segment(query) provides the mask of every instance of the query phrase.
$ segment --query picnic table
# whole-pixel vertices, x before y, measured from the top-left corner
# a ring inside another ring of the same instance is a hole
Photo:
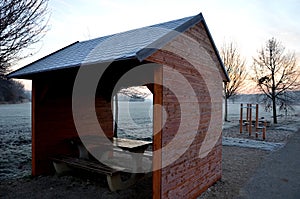
[[[132,160],[128,160],[132,164],[133,164],[137,170],[143,163],[143,157],[152,158],[152,153],[150,152],[145,153],[145,151],[152,142],[140,140],[135,140],[123,138],[113,138],[110,143],[107,142],[107,138],[104,140],[97,137],[90,136],[88,137],[84,137],[84,142],[78,137],[69,139],[70,143],[74,145],[78,148],[79,152],[79,157],[61,156],[52,157],[53,162],[56,172],[60,174],[70,170],[70,167],[73,168],[81,169],[106,175],[109,188],[113,191],[124,189],[132,185],[142,177],[141,173],[136,172],[128,170],[128,168],[118,165],[118,160],[115,156],[122,156],[128,158],[132,157]],[[121,179],[122,172],[126,172],[131,173],[130,177],[125,181]],[[94,150],[100,155],[96,158],[88,151]],[[135,153],[133,158],[131,153]],[[101,156],[101,160],[99,161],[99,156]],[[117,160],[114,162],[113,160]]]

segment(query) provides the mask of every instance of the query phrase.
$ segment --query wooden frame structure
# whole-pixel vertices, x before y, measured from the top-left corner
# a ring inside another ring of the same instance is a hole
[[[58,154],[62,155],[79,153],[63,141],[78,135],[72,112],[72,94],[74,82],[81,64],[84,67],[99,68],[108,60],[115,60],[105,71],[98,85],[95,97],[95,110],[98,119],[98,123],[90,123],[87,119],[87,128],[93,129],[100,124],[107,137],[113,139],[113,122],[111,100],[112,93],[119,79],[129,71],[143,64],[152,63],[152,67],[146,67],[139,77],[138,85],[146,85],[153,94],[154,111],[153,116],[153,151],[153,167],[158,169],[153,170],[153,198],[195,198],[222,177],[222,102],[223,82],[230,81],[202,14],[185,18],[113,35],[83,42],[77,42],[9,74],[10,78],[32,79],[32,174],[37,175],[53,173],[54,170],[50,158]],[[108,38],[117,42],[110,45],[102,44]],[[178,143],[167,149],[168,144],[175,140]],[[91,62],[86,62],[85,57],[92,58]],[[122,85],[126,87],[136,86],[136,82],[131,85]],[[172,157],[176,157],[180,153],[176,160],[169,162]],[[102,48],[94,53],[100,45]],[[177,89],[176,94],[171,88]],[[186,113],[180,113],[183,109]]]
[[[246,130],[251,137],[252,133],[252,126],[254,122],[255,131],[255,135],[257,139],[260,133],[262,133],[262,139],[265,140],[266,138],[266,121],[261,122],[260,120],[259,122],[259,105],[257,104],[251,104],[249,103],[245,105],[247,106],[243,106],[243,104],[240,105],[240,133],[243,133],[243,126],[246,126]],[[252,110],[255,109],[255,121],[252,120]],[[246,109],[246,118],[244,121],[243,118],[243,109]],[[258,124],[263,123],[262,127]]]

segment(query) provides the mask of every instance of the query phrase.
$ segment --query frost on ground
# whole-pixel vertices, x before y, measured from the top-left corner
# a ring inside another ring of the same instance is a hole
[[[292,134],[296,132],[299,127],[299,122],[295,121],[290,122],[284,122],[280,124],[274,125],[274,123],[271,127],[267,127],[266,136],[266,140],[262,140],[261,135],[257,138],[254,136],[256,132],[252,132],[251,137],[244,129],[242,133],[238,132],[240,131],[238,121],[223,125],[223,137],[222,141],[224,146],[231,146],[244,147],[264,150],[273,151],[277,150],[281,148],[285,145],[287,141],[292,135]]]
[[[29,175],[31,171],[31,120],[30,103],[25,103],[23,104],[12,104],[0,105],[0,180],[9,178],[13,178],[22,176]]]
[[[298,127],[294,126],[280,126],[275,128],[276,130],[280,130],[287,131],[296,132],[298,129]]]
[[[284,143],[277,143],[261,141],[252,140],[248,139],[236,138],[227,137],[223,137],[222,140],[222,144],[225,146],[233,146],[244,147],[260,149],[264,150],[273,151],[278,149],[284,146],[286,144]]]

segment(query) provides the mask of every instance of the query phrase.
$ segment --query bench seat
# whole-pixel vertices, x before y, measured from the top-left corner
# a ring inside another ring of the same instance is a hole
[[[55,162],[60,163],[58,162],[64,163],[69,166],[74,168],[83,169],[92,172],[108,175],[112,176],[113,175],[121,171],[123,171],[126,169],[116,166],[115,166],[112,168],[106,165],[101,163],[101,162],[83,159],[73,157],[65,156],[60,156],[56,157],[51,157],[50,159]]]
[[[49,158],[53,161],[54,168],[59,175],[72,170],[71,168],[81,169],[87,171],[106,175],[108,186],[111,191],[115,191],[125,189],[134,184],[139,180],[146,176],[145,174],[137,173],[131,173],[129,178],[126,180],[122,180],[121,174],[125,172],[127,174],[126,169],[116,165],[108,166],[98,161],[67,156],[59,156]],[[148,151],[144,153],[144,157],[152,158],[152,152]],[[121,152],[126,154],[126,152],[122,152],[122,150],[118,149],[113,151],[120,153]]]

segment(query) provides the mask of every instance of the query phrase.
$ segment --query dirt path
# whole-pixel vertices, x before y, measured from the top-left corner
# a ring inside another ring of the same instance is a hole
[[[240,198],[251,199],[260,199],[271,198],[275,199],[283,198],[296,199],[300,198],[300,130],[291,137],[285,147],[267,156],[260,168],[254,175],[240,192]]]
[[[223,146],[222,169],[222,179],[219,181],[200,196],[198,199],[209,199],[214,198],[212,199],[227,198],[234,198],[239,195],[239,191],[244,185],[251,177],[255,171],[259,168],[261,163],[268,154],[270,154],[270,151],[268,151],[257,149],[240,147],[230,146]]]

